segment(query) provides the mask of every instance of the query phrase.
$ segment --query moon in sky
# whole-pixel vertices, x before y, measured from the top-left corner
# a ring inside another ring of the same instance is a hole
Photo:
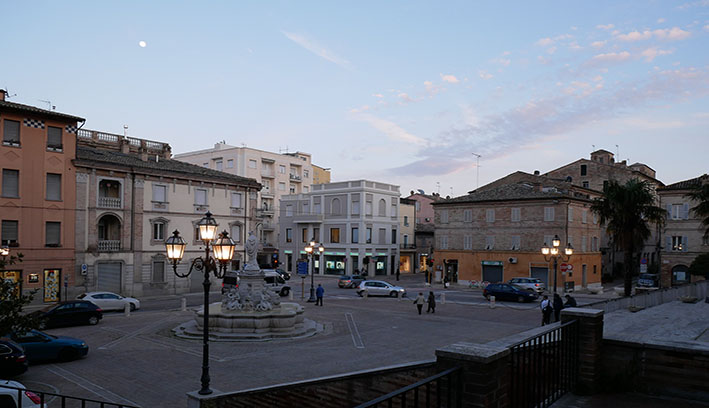
[[[145,48],[147,45],[148,44],[144,41],[140,41],[139,44],[140,47]]]

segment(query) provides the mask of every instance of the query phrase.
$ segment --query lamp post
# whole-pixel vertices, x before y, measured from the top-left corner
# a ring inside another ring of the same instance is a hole
[[[315,297],[314,280],[314,263],[313,261],[314,253],[317,249],[318,253],[318,256],[324,252],[325,248],[321,243],[319,245],[313,238],[305,248],[306,253],[310,256],[310,261],[309,270],[311,277],[310,296],[307,302],[312,303],[316,301]]]
[[[0,268],[0,271],[4,271],[4,270],[6,259],[10,252],[9,246],[5,245],[0,247],[0,256],[2,256],[2,268]],[[4,278],[4,276],[0,276],[0,278]]]
[[[203,257],[199,257],[193,260],[187,273],[182,274],[177,271],[177,265],[184,255],[186,243],[177,230],[165,242],[168,259],[172,261],[174,274],[179,277],[188,277],[194,269],[204,272],[203,288],[204,292],[203,323],[203,354],[201,383],[202,387],[198,393],[202,395],[212,394],[212,390],[209,387],[210,380],[209,371],[209,290],[211,284],[209,274],[213,273],[216,278],[223,278],[227,263],[232,259],[235,245],[225,230],[216,238],[218,224],[209,211],[198,223],[199,235],[205,246],[205,253]],[[210,257],[210,242],[212,247],[213,257]],[[215,259],[220,262],[218,267]]]
[[[547,263],[553,259],[554,273],[554,284],[553,293],[556,294],[557,292],[557,276],[558,260],[561,258],[564,262],[568,262],[573,253],[573,248],[571,244],[567,242],[567,246],[564,249],[563,255],[560,251],[560,244],[561,242],[557,234],[552,241],[552,245],[550,248],[545,241],[541,251]]]

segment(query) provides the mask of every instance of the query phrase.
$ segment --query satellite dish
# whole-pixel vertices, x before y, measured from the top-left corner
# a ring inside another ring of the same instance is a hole
[[[416,190],[418,191],[418,193],[423,195],[425,194],[424,190],[420,189]]]

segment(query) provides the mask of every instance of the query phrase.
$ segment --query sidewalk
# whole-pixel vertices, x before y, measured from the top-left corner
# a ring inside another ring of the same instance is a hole
[[[580,396],[568,393],[559,400],[550,406],[554,408],[605,408],[612,407],[635,408],[668,408],[672,407],[693,408],[707,408],[709,405],[701,402],[659,397],[655,397],[642,394],[628,393],[602,394],[590,396]]]

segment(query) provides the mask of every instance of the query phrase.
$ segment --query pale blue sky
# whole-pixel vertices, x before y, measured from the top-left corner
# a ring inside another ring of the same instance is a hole
[[[515,171],[547,171],[588,155],[594,147],[621,153],[618,159],[643,162],[656,170],[659,179],[667,184],[709,172],[709,0],[682,2],[657,1],[435,2],[404,1],[182,2],[94,1],[24,2],[0,0],[3,34],[0,43],[0,86],[15,94],[11,101],[45,107],[47,99],[60,111],[88,118],[85,128],[121,133],[126,123],[129,135],[171,143],[174,153],[211,147],[216,141],[274,151],[287,148],[312,153],[314,164],[332,168],[334,180],[367,178],[401,185],[403,193],[419,188],[458,196],[476,187],[475,153],[481,154],[480,185]]]

